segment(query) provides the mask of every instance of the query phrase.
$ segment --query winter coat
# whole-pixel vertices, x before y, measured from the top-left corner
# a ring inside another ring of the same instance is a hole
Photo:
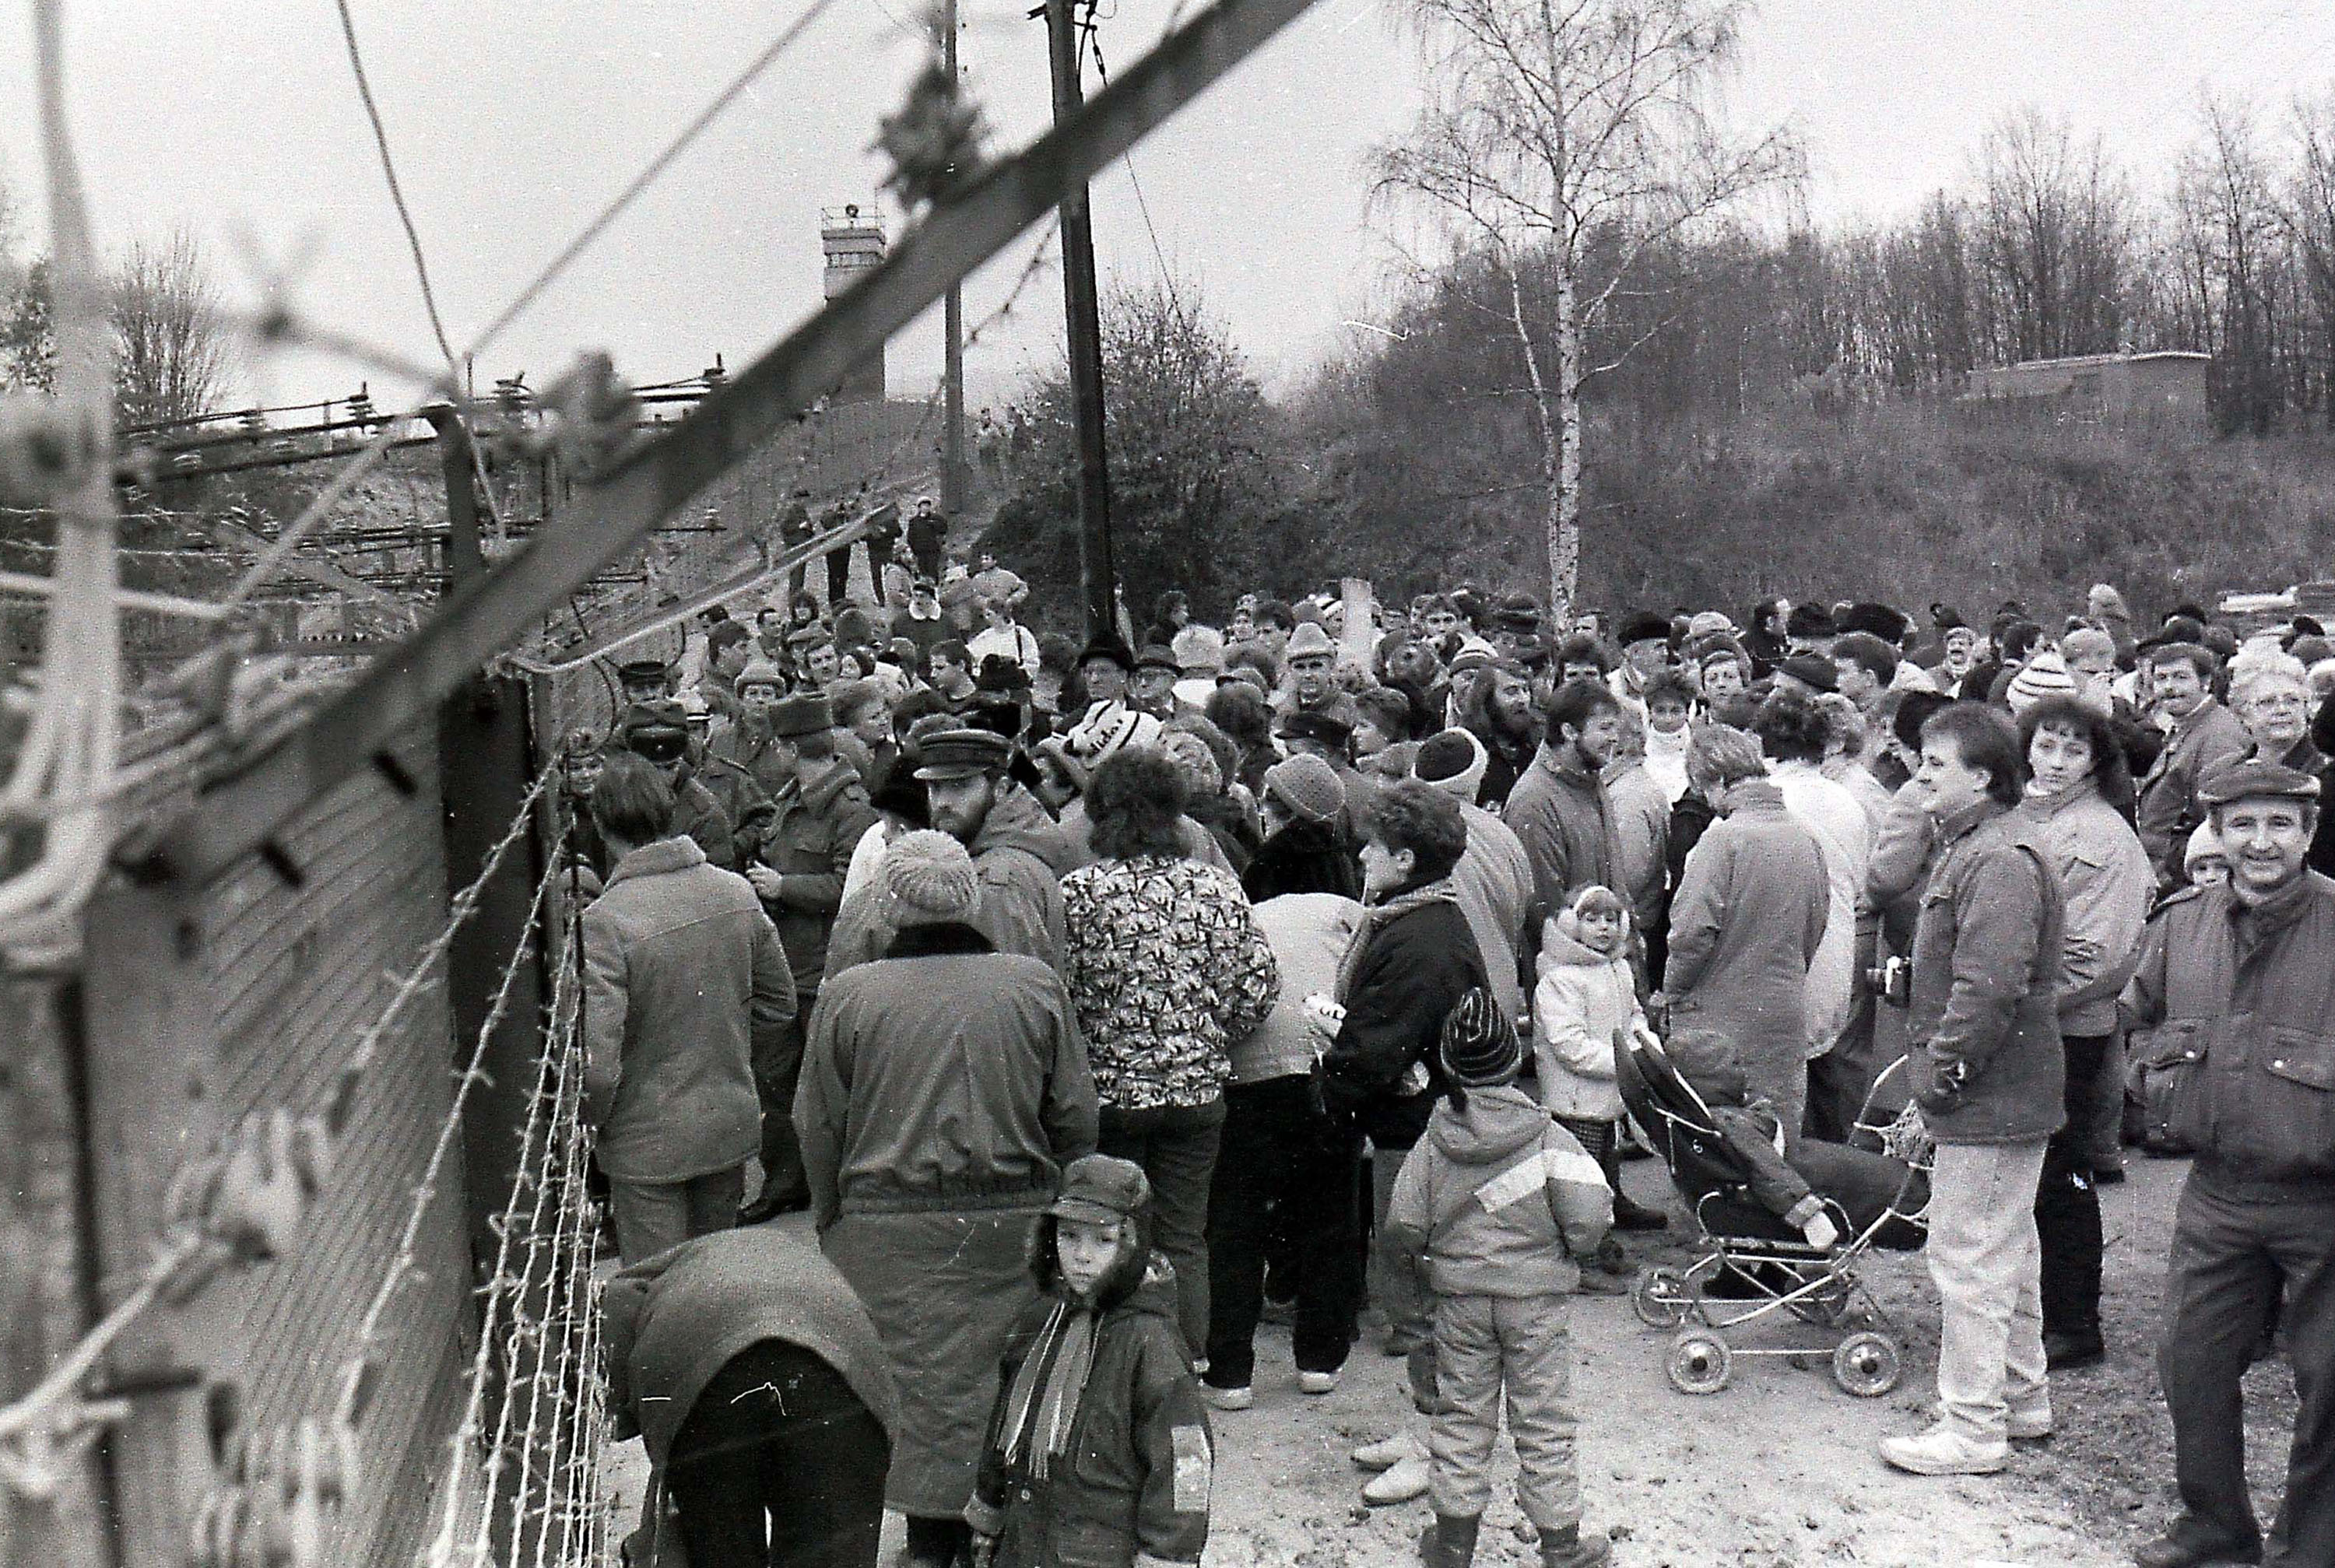
[[[735,839],[732,820],[716,796],[699,777],[684,778],[674,791],[676,808],[671,834],[697,842],[710,863],[721,869],[734,871],[741,865]]]
[[[710,865],[697,843],[674,837],[636,848],[617,862],[600,895],[583,913],[585,1090],[601,1167],[612,1179],[669,1184],[739,1166],[760,1147],[760,1110],[751,1066],[758,1054],[776,1050],[797,1010],[790,975],[775,931],[744,878]]]
[[[778,896],[765,901],[790,959],[799,996],[815,995],[824,975],[829,934],[842,902],[843,887],[854,851],[877,817],[858,772],[848,761],[834,756],[805,784],[789,775],[775,799],[775,815],[760,854],[761,862],[781,875]]]
[[[1750,781],[1735,786],[1730,813],[1711,824],[1688,858],[1671,905],[1670,943],[1664,982],[1675,1027],[1711,1030],[1734,1041],[1746,1063],[1798,1062],[1806,1055],[1806,980],[1827,927],[1831,886],[1816,836],[1787,812],[1780,791],[1771,783]]]
[[[2209,697],[2194,712],[2175,721],[2165,748],[2139,784],[2136,812],[2138,835],[2156,873],[2160,888],[2184,883],[2182,862],[2188,838],[2204,817],[2195,795],[2201,780],[2244,755],[2251,746],[2251,737],[2228,709]]]
[[[651,1464],[661,1467],[703,1387],[733,1358],[760,1342],[774,1341],[806,1350],[838,1373],[889,1434],[897,1428],[897,1395],[884,1351],[865,1310],[848,1284],[799,1227],[763,1225],[720,1231],[693,1239],[618,1272],[602,1296],[604,1349],[615,1437],[641,1435]]]
[[[1578,918],[1569,910],[1559,916],[1545,937],[1538,963],[1539,978],[1535,993],[1533,1046],[1542,1104],[1557,1117],[1616,1121],[1625,1111],[1616,1080],[1614,1037],[1643,1021],[1628,959],[1599,953],[1580,942]]]
[[[1941,1144],[1987,1145],[2043,1140],[2064,1125],[2064,1060],[2058,1011],[2064,946],[2064,902],[2049,855],[2032,821],[1983,799],[1940,821],[1942,849],[1923,897],[1914,943],[1909,1020],[1909,1077],[1931,1135]],[[1943,1077],[1952,1063],[1966,1075],[1957,1089]]]
[[[1099,1117],[1092,1079],[1067,989],[1051,968],[1027,956],[994,953],[981,934],[964,925],[913,926],[900,933],[885,960],[854,967],[828,982],[812,1014],[793,1114],[811,1195],[814,1221],[824,1231],[843,1213],[910,1213],[1045,1203],[1064,1165],[1094,1147]]]
[[[1328,893],[1299,893],[1273,898],[1254,906],[1253,914],[1274,953],[1279,973],[1279,990],[1271,1010],[1253,1031],[1230,1042],[1231,1083],[1238,1085],[1311,1073],[1317,1053],[1329,1042],[1303,1004],[1309,996],[1334,996],[1339,968],[1364,911],[1360,902]]]
[[[737,862],[723,868],[741,870],[757,854],[775,816],[775,807],[769,792],[747,769],[710,753],[697,768],[694,779],[712,797],[731,828],[732,848]]]
[[[1666,847],[1671,802],[1663,789],[1641,762],[1634,761],[1608,774],[1604,780],[1615,847],[1613,888],[1628,901],[1640,930],[1651,929],[1660,922],[1668,885]]]
[[[1567,1131],[1514,1084],[1465,1090],[1463,1104],[1439,1103],[1424,1136],[1404,1158],[1385,1216],[1390,1246],[1422,1257],[1427,1284],[1438,1294],[1523,1298],[1570,1292],[1579,1288],[1578,1258],[1593,1254],[1612,1227],[1613,1195],[1601,1169]]]
[[[1328,1109],[1354,1118],[1378,1148],[1408,1148],[1423,1131],[1441,1080],[1439,1041],[1445,1018],[1468,989],[1488,985],[1485,967],[1467,920],[1445,884],[1412,891],[1395,905],[1367,909],[1356,937],[1362,949],[1342,971],[1340,1002],[1347,1011],[1322,1062],[1323,1092]],[[1413,1066],[1425,1067],[1426,1089],[1407,1088]]]
[[[1226,873],[1179,857],[1148,856],[1081,867],[1062,880],[1066,934],[1064,970],[1101,1102],[1123,1110],[1204,1106],[1218,1099],[1230,1070],[1228,1043],[1257,1027],[1278,995],[1279,977],[1274,955],[1236,882]]]
[[[1151,1568],[1170,1563],[1198,1563],[1206,1544],[1214,1464],[1213,1436],[1177,1322],[1175,1273],[1163,1256],[1133,1252],[1100,1290],[1092,1358],[1063,1451],[1041,1480],[1025,1455],[1009,1463],[1005,1454],[1008,1403],[1016,1376],[1064,1300],[1049,1224],[1041,1226],[1034,1268],[1044,1293],[1015,1324],[1002,1367],[995,1406],[966,1519],[978,1533],[998,1537],[995,1568]]]
[[[1502,817],[1525,847],[1533,869],[1536,902],[1544,915],[1560,910],[1575,890],[1593,884],[1619,888],[1619,850],[1604,786],[1594,777],[1558,760],[1558,753],[1545,743],[1508,797]]]
[[[1245,892],[1255,905],[1287,895],[1332,894],[1356,902],[1361,897],[1362,881],[1358,858],[1337,825],[1296,818],[1265,838],[1241,877]]]
[[[1810,964],[1805,994],[1808,1056],[1814,1057],[1830,1050],[1850,1021],[1855,980],[1856,907],[1867,882],[1872,846],[1871,820],[1849,788],[1827,779],[1810,764],[1786,762],[1777,764],[1772,776],[1789,814],[1814,835],[1824,856],[1828,894],[1826,933]]]
[[[2061,1036],[2105,1036],[2117,1030],[2117,1001],[2138,960],[2141,937],[2154,891],[2153,873],[2134,830],[2088,779],[2057,796],[2029,795],[2017,810],[2031,823],[2061,886],[2064,905],[2063,962],[2058,1006]]]
[[[1060,970],[1062,952],[1062,907],[1059,876],[1073,861],[1055,821],[1026,789],[1001,783],[997,799],[981,829],[968,846],[981,885],[980,902],[972,921],[999,952],[1038,957]],[[877,888],[869,887],[845,903],[830,934],[824,982],[828,983],[848,968],[883,955],[896,934],[884,912]]]
[[[1534,889],[1530,860],[1516,833],[1491,812],[1462,802],[1468,846],[1448,877],[1452,891],[1468,924],[1487,972],[1494,1000],[1509,1021],[1522,1024],[1525,1015],[1522,959]]]
[[[1865,911],[1880,918],[1883,942],[1892,953],[1909,953],[1921,895],[1939,848],[1938,825],[1910,780],[1896,791],[1875,835],[1863,902]]]
[[[2167,1120],[2172,1137],[2197,1152],[2197,1170],[2224,1181],[2308,1186],[2317,1197],[2335,1189],[2335,880],[2308,872],[2260,906],[2247,907],[2225,887],[2185,890],[2168,898],[2148,927],[2138,964],[2123,1000],[2136,1066],[2170,1076]]]
[[[2321,787],[2320,818],[2305,860],[2311,869],[2335,876],[2335,762],[2307,735],[2275,760],[2318,779]],[[2249,750],[2249,759],[2261,756],[2258,745]]]

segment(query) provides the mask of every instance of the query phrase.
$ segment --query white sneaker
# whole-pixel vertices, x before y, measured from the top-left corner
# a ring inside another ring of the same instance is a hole
[[[1336,1371],[1299,1371],[1297,1378],[1297,1386],[1301,1393],[1309,1396],[1324,1396],[1333,1391],[1338,1386],[1341,1375]]]
[[[1993,1474],[2003,1470],[2008,1461],[2008,1443],[2000,1439],[1989,1445],[1972,1440],[1942,1423],[1915,1436],[1884,1438],[1878,1446],[1879,1456],[1893,1467],[1914,1474],[1929,1476],[1973,1475]]]
[[[1428,1454],[1423,1439],[1407,1428],[1385,1438],[1353,1450],[1351,1457],[1357,1466],[1374,1471],[1384,1471],[1408,1458],[1426,1460]]]
[[[1225,1411],[1238,1411],[1249,1409],[1254,1406],[1255,1399],[1252,1385],[1244,1385],[1235,1388],[1221,1388],[1203,1382],[1201,1388],[1205,1399],[1215,1408]]]
[[[1430,1484],[1429,1461],[1424,1456],[1404,1457],[1364,1485],[1361,1494],[1365,1502],[1376,1507],[1410,1502],[1426,1495]]]

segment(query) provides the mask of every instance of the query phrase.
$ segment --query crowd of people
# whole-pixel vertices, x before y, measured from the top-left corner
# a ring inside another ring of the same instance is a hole
[[[1259,1321],[1285,1309],[1299,1393],[1330,1395],[1359,1345],[1403,1357],[1421,1424],[1357,1451],[1372,1504],[1429,1497],[1430,1568],[1470,1562],[1503,1414],[1522,1463],[1516,1491],[1547,1568],[1606,1561],[1575,1476],[1566,1297],[1626,1292],[1637,1264],[1623,1236],[1685,1224],[1675,1208],[1624,1196],[1616,1051],[1645,1030],[1724,1070],[1774,1144],[1782,1214],[1818,1248],[1839,1239],[1799,1152],[1850,1140],[1894,1079],[1935,1142],[1925,1259],[1942,1309],[1935,1422],[1881,1444],[1880,1460],[1919,1476],[1990,1473],[2051,1429],[2054,1379],[2122,1352],[2102,1327],[2099,1185],[2122,1179],[2125,1134],[2194,1155],[2176,1222],[2158,1365],[2175,1433],[2180,1509],[2140,1563],[2335,1563],[2335,834],[2320,811],[2335,764],[2335,645],[2307,615],[2253,630],[2182,605],[2145,629],[2105,585],[2069,615],[1855,603],[1549,617],[1536,602],[1457,589],[1392,607],[1343,593],[1240,598],[1214,626],[1171,592],[1150,625],[1076,643],[1022,624],[1029,586],[990,557],[946,563],[930,527],[876,566],[883,603],[816,602],[800,580],[748,623],[715,611],[687,667],[627,663],[615,725],[573,737],[567,760],[586,963],[587,1095],[623,1270],[606,1296],[614,1401],[658,1474],[635,1560],[677,1541],[695,1565],[872,1563],[879,1502],[906,1515],[910,1565],[1194,1563],[1206,1539],[1218,1426],[1255,1405]],[[2245,1486],[2240,1377],[2274,1344],[2301,1396],[2284,1503],[2265,1544]],[[842,1472],[881,1450],[882,1496]]]

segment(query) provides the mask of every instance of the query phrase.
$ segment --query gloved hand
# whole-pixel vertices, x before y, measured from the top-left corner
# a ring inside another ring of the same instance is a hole
[[[1926,1111],[1950,1112],[1959,1102],[1966,1086],[1969,1070],[1967,1062],[1952,1058],[1943,1058],[1931,1055],[1924,1058],[1923,1073],[1915,1087],[1914,1098]]]
[[[1827,1215],[1820,1211],[1802,1225],[1803,1236],[1810,1246],[1822,1250],[1829,1250],[1839,1238],[1839,1232]]]

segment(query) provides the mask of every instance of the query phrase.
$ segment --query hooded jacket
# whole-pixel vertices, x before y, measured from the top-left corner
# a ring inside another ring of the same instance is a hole
[[[1612,1195],[1598,1166],[1550,1115],[1514,1084],[1466,1090],[1462,1104],[1438,1103],[1425,1135],[1404,1158],[1386,1214],[1390,1243],[1423,1258],[1428,1285],[1439,1294],[1525,1298],[1573,1292],[1579,1287],[1577,1258],[1593,1253],[1612,1227]]]
[[[1409,1147],[1426,1126],[1440,1079],[1438,1046],[1445,1018],[1468,989],[1487,985],[1486,971],[1471,930],[1446,883],[1435,883],[1365,911],[1355,938],[1362,947],[1342,969],[1341,1002],[1347,1011],[1322,1062],[1322,1084],[1326,1108],[1355,1118],[1361,1129],[1381,1149]],[[1413,1093],[1404,1087],[1415,1063],[1425,1065],[1429,1087]]]
[[[1007,1408],[1016,1376],[1067,1298],[1055,1254],[1055,1222],[1051,1215],[1040,1224],[1032,1267],[1043,1294],[1014,1326],[1002,1366],[998,1395],[965,1519],[979,1533],[999,1538],[994,1568],[1146,1568],[1198,1562],[1206,1540],[1214,1454],[1213,1437],[1177,1326],[1175,1272],[1161,1254],[1129,1249],[1100,1287],[1092,1358],[1063,1452],[1042,1480],[1025,1455],[1008,1462]]]
[[[1556,1116],[1593,1120],[1619,1120],[1624,1108],[1616,1080],[1614,1035],[1642,1021],[1632,970],[1625,957],[1602,954],[1580,942],[1578,917],[1568,909],[1551,923],[1538,963],[1539,978],[1534,999],[1534,1051],[1543,1106]]]

